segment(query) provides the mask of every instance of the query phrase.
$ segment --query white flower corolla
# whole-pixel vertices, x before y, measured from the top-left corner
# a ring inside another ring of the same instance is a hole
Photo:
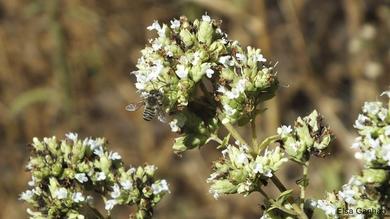
[[[120,188],[118,184],[115,183],[113,187],[112,185],[112,188],[111,197],[114,199],[118,198],[121,194]]]
[[[158,168],[154,165],[148,165],[144,167],[145,171],[151,173],[155,172],[157,169]]]
[[[390,98],[390,90],[384,92],[379,96],[388,96],[386,97]]]
[[[262,62],[266,62],[267,61],[265,57],[261,54],[255,54],[254,57],[255,61]]]
[[[370,162],[376,159],[377,157],[376,158],[376,154],[375,150],[368,150],[370,151],[365,151],[362,155],[364,156],[361,158],[367,161]]]
[[[176,19],[172,20],[169,22],[171,23],[170,27],[173,29],[178,29],[180,26],[180,21]]]
[[[114,199],[109,199],[111,200],[107,200],[105,204],[105,208],[107,211],[111,211],[115,206],[117,203],[118,202]]]
[[[362,137],[358,137],[356,138],[355,139],[355,140],[351,147],[352,148],[356,149],[361,147],[362,143],[361,140],[362,142]]]
[[[75,192],[77,193],[73,193],[72,198],[73,201],[77,203],[82,202],[86,201],[85,200],[85,198],[81,192]]]
[[[64,137],[69,138],[67,139],[74,141],[72,142],[76,142],[78,138],[78,134],[76,133],[70,132],[64,135],[66,136]]]
[[[213,71],[211,68],[210,68],[206,69],[205,73],[206,71],[206,75],[208,78],[212,78],[212,77],[214,73],[214,69]]]
[[[208,22],[212,22],[211,21],[210,15],[209,17],[206,13],[205,15],[202,15],[202,21]]]
[[[169,124],[171,128],[171,131],[174,132],[178,132],[180,131],[180,127],[177,125],[178,121],[177,119],[173,119]]]
[[[97,172],[96,175],[96,180],[98,181],[102,181],[106,179],[106,174],[103,172]]]
[[[79,181],[81,183],[87,182],[88,180],[88,178],[85,173],[76,173],[75,175],[75,179]]]
[[[384,160],[387,161],[389,166],[390,166],[390,143],[388,144],[384,144],[381,149],[382,149],[382,153],[381,153]]]
[[[201,53],[199,51],[195,51],[197,52],[193,53],[191,64],[194,66],[199,65],[201,62]]]
[[[379,117],[381,121],[385,121],[386,118],[388,114],[388,110],[384,108],[381,108],[377,115],[379,116],[377,117]]]
[[[59,199],[59,200],[67,198],[68,192],[66,188],[60,187],[62,188],[58,188],[54,193],[53,197]]]
[[[316,203],[316,207],[323,210],[326,215],[331,216],[336,216],[336,213],[337,207],[331,203],[327,200],[317,200]]]
[[[247,56],[246,58],[245,54],[239,53],[236,54],[236,59],[244,63],[247,61]]]
[[[122,157],[118,154],[120,153],[114,152],[111,151],[109,154],[108,158],[112,160],[120,160],[121,158]]]
[[[368,135],[367,137],[368,143],[371,147],[375,149],[376,148],[380,146],[380,141],[377,137],[377,139],[373,139],[371,135]]]
[[[23,200],[27,201],[32,199],[34,195],[35,194],[33,190],[27,190],[23,192],[20,194],[19,200]]]
[[[161,180],[160,182],[152,184],[152,188],[153,194],[157,195],[158,194],[162,193],[163,192],[169,192],[169,189],[168,184],[166,180]]]
[[[36,179],[33,175],[32,178],[28,183],[29,186],[35,186],[36,180]]]
[[[338,192],[339,197],[343,199],[343,200],[349,204],[353,205],[356,204],[356,201],[354,197],[356,194],[355,190],[353,190],[353,188],[349,185],[347,184],[343,186],[343,190]]]
[[[133,185],[133,183],[129,180],[123,180],[125,181],[121,181],[120,184],[123,188],[123,189],[127,190],[131,190]]]
[[[359,114],[357,120],[355,122],[354,127],[358,129],[363,129],[365,126],[365,122],[369,120],[370,119],[366,116],[362,114]]]
[[[94,149],[93,153],[98,156],[101,157],[104,155],[104,150],[102,146],[98,146],[98,147]]]
[[[365,102],[363,107],[362,110],[365,113],[373,114],[373,115],[377,114],[380,110],[381,106],[382,108],[382,103],[380,102]]]
[[[277,134],[281,136],[282,138],[285,137],[292,132],[292,129],[290,125],[288,126],[282,125],[281,127],[277,128]]]
[[[148,81],[153,81],[157,79],[158,77],[162,72],[164,68],[164,66],[161,60],[157,60],[152,63],[155,65],[151,66],[150,71],[146,79]]]
[[[237,110],[231,107],[229,106],[231,105],[225,104],[223,106],[224,110],[226,113],[226,115],[231,116],[235,114]]]
[[[188,69],[183,65],[178,65],[176,66],[177,68],[175,72],[177,76],[181,79],[187,78],[188,73]]]
[[[218,61],[218,62],[222,64],[226,67],[229,66],[233,66],[234,64],[233,60],[232,62],[232,57],[228,55],[226,56],[221,56]]]

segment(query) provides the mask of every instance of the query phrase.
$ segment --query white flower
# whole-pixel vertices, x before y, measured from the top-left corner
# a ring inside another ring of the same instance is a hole
[[[177,124],[178,120],[177,119],[173,119],[169,124],[171,128],[172,132],[179,132],[180,130],[180,128]]]
[[[363,110],[364,113],[367,113],[374,114],[374,115],[378,113],[382,105],[382,103],[380,102],[365,102],[362,110]]]
[[[255,163],[253,170],[253,171],[255,174],[258,173],[263,173],[264,172],[263,165],[260,163]]]
[[[211,78],[214,73],[214,72],[215,71],[210,68],[209,67],[206,71],[206,76],[209,78]]]
[[[326,200],[318,200],[316,206],[324,211],[326,215],[336,215],[336,206],[335,206],[328,201]]]
[[[78,138],[78,134],[76,133],[68,132],[70,133],[65,134],[65,137],[73,141],[74,142],[76,142]]]
[[[219,193],[217,191],[210,189],[209,192],[210,193],[213,195],[214,199],[216,199],[216,201],[219,197]]]
[[[264,56],[261,54],[256,54],[254,57],[256,61],[261,62],[266,62],[267,61],[265,57],[264,59]]]
[[[369,150],[371,151],[367,151],[363,153],[363,159],[369,162],[370,162],[376,159],[376,154],[374,150]]]
[[[73,201],[77,203],[85,201],[85,197],[81,194],[83,193],[77,192],[75,193],[73,193],[72,198]]]
[[[339,191],[338,194],[343,200],[349,204],[353,205],[356,204],[356,201],[354,197],[356,194],[356,193],[353,189],[351,185],[353,185],[353,181],[349,181],[351,182],[348,184],[343,185],[342,191]],[[352,177],[351,180],[353,179]]]
[[[105,205],[105,209],[108,211],[111,211],[113,208],[117,203],[118,202],[114,199],[113,199],[106,201]]]
[[[200,65],[201,59],[201,53],[199,51],[195,51],[197,52],[193,53],[192,62],[190,63],[194,66],[198,65],[199,63]]]
[[[382,147],[382,156],[384,160],[388,161],[388,165],[390,166],[390,144],[384,144]]]
[[[98,172],[96,173],[97,177],[96,175],[97,180],[96,178],[97,181],[102,181],[106,179],[106,174],[103,172]]]
[[[211,18],[206,14],[202,16],[202,21],[209,22],[211,21]]]
[[[159,21],[154,21],[152,25],[148,26],[147,29],[151,31],[151,30],[155,30],[160,31],[162,30],[162,28],[158,22]]]
[[[133,185],[131,181],[129,180],[124,180],[126,181],[121,181],[120,183],[122,187],[126,190],[131,190]]]
[[[121,158],[121,156],[116,152],[112,152],[112,150],[109,154],[108,158],[112,160],[120,160]]]
[[[378,138],[374,140],[371,136],[372,135],[368,135],[367,137],[368,141],[368,143],[371,147],[375,149],[376,148],[380,146],[380,142],[379,138]]]
[[[235,114],[237,110],[231,107],[229,106],[231,105],[225,104],[223,106],[225,113],[229,116],[231,116]]]
[[[152,187],[151,185],[153,192],[153,194],[160,194],[162,192],[169,192],[169,190],[168,185],[166,180],[161,180],[160,182],[152,184]]]
[[[245,79],[240,79],[237,83],[235,89],[238,91],[236,92],[242,93],[244,92],[248,81]]]
[[[56,198],[60,200],[60,199],[64,199],[67,198],[68,192],[66,188],[60,187],[62,188],[57,189],[54,193],[54,198]]]
[[[26,190],[26,191],[21,193],[19,199],[19,200],[23,200],[27,201],[32,199],[34,195],[34,191],[32,190]]]
[[[28,183],[29,186],[34,186],[36,181],[36,179],[33,175],[32,178]]]
[[[386,96],[384,95],[388,96],[389,99],[390,97],[390,90],[384,92],[379,96]]]
[[[236,56],[237,60],[241,61],[242,62],[246,62],[247,59],[245,55],[240,53],[237,53]]]
[[[227,55],[228,56],[221,56],[218,61],[218,62],[222,64],[226,67],[226,66],[230,66],[234,65],[233,61],[231,60],[231,56]]]
[[[362,137],[358,137],[354,139],[356,140],[355,141],[352,145],[351,148],[352,148],[356,149],[361,147],[361,143]]]
[[[88,180],[88,178],[85,173],[76,173],[75,176],[76,179],[81,183],[87,182]]]
[[[383,108],[382,107],[379,113],[378,112],[378,116],[382,122],[383,121],[386,119],[386,118],[388,114],[388,110]]]
[[[171,25],[170,27],[173,29],[176,29],[180,27],[180,21],[176,19],[170,21]]]
[[[282,125],[281,127],[277,128],[277,134],[281,136],[282,138],[285,137],[292,132],[292,129],[290,125],[288,126]]]
[[[219,85],[218,89],[217,87],[217,92],[219,92],[224,94],[228,91],[227,90],[224,86]]]
[[[354,127],[358,129],[363,129],[365,126],[365,122],[370,119],[364,115],[360,114],[359,113],[357,120],[355,122]]]
[[[120,188],[118,184],[114,184],[114,186],[112,186],[112,190],[113,190],[111,193],[111,197],[114,199],[118,198],[121,194]]]
[[[98,147],[94,149],[93,153],[98,156],[100,157],[104,155],[104,151],[102,146],[98,146]]]
[[[158,168],[154,165],[148,165],[144,167],[145,171],[145,172],[150,173],[154,173],[157,169]]]
[[[384,133],[386,136],[390,136],[390,125],[386,126],[384,129]]]
[[[187,68],[183,65],[177,65],[177,68],[175,72],[176,74],[180,79],[187,78],[188,73],[188,69],[185,69]]]
[[[236,157],[235,162],[236,163],[241,165],[245,165],[248,164],[248,158],[246,153],[241,153]]]

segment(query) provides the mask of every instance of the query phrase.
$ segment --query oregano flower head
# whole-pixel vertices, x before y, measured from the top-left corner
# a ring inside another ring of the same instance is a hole
[[[34,219],[53,218],[74,218],[83,219],[89,210],[95,195],[100,195],[105,202],[105,208],[108,213],[117,205],[135,205],[138,209],[134,216],[138,218],[150,218],[153,212],[153,208],[169,190],[166,180],[155,179],[156,166],[146,165],[138,167],[126,168],[119,154],[108,150],[107,141],[103,138],[91,138],[79,139],[76,133],[68,133],[65,139],[59,140],[55,137],[39,139],[35,137],[31,146],[32,152],[27,168],[31,173],[32,179],[29,183],[30,189],[22,193],[20,198],[31,204],[34,210],[28,209],[29,216]]]

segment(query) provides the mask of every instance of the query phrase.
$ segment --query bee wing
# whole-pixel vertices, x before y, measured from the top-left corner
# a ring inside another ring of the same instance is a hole
[[[168,117],[164,112],[160,111],[158,113],[158,120],[163,123],[167,123],[169,119]]]
[[[136,103],[131,103],[128,105],[127,105],[125,109],[128,111],[132,112],[137,110],[143,106],[144,105],[144,101],[140,101]]]

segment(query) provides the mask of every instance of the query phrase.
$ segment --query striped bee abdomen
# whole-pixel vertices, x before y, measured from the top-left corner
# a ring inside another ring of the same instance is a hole
[[[155,109],[146,107],[143,114],[143,119],[146,121],[150,121],[155,118],[156,114],[156,110]]]

